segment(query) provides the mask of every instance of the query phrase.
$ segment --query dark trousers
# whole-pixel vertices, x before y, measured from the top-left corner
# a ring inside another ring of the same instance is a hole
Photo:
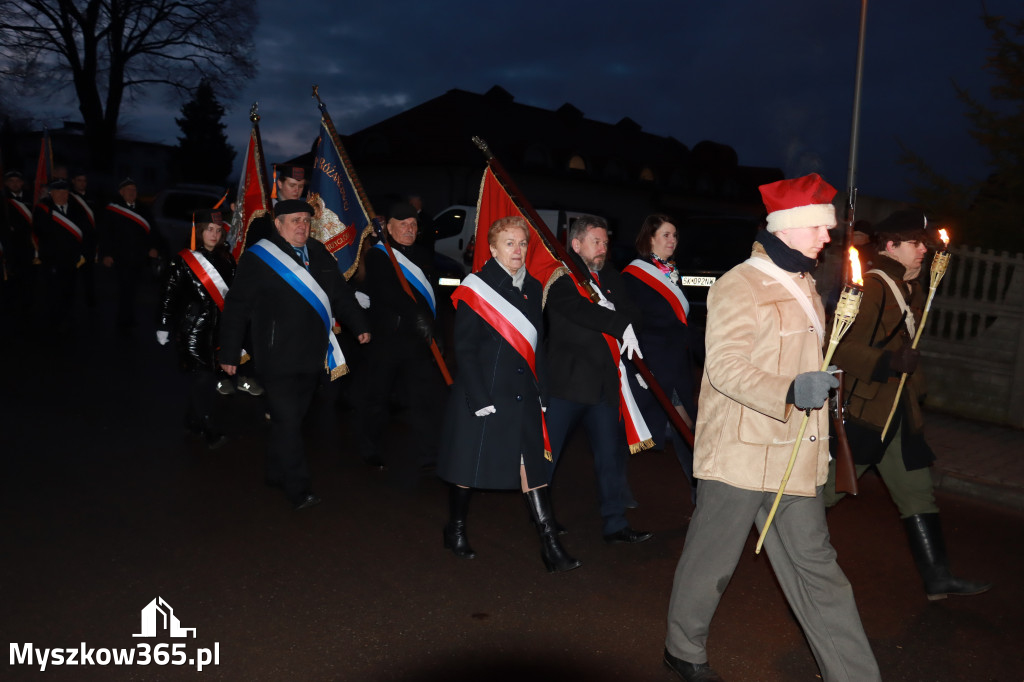
[[[60,333],[68,333],[73,328],[75,297],[77,274],[74,264],[58,266],[46,266],[47,318],[46,325]]]
[[[416,451],[414,455],[417,464],[422,466],[436,462],[443,407],[447,397],[440,371],[433,361],[427,345],[417,339],[409,343],[383,344],[375,348],[372,341],[366,348],[365,366],[357,369],[357,383],[361,390],[357,397],[360,420],[360,453],[361,457],[381,456],[389,465],[394,465],[387,453],[379,452],[379,444],[390,418],[390,404],[394,395],[406,410],[406,419],[413,433]]]
[[[282,485],[286,495],[293,504],[301,501],[304,496],[310,492],[310,477],[305,457],[302,436],[302,424],[320,380],[320,373],[262,377],[270,416],[270,432],[266,462],[266,477],[269,483]]]
[[[197,367],[189,371],[190,380],[188,413],[189,417],[205,423],[205,425],[217,427],[217,417],[215,410],[218,395],[216,389],[218,377],[216,373],[207,367]]]
[[[118,304],[117,311],[117,326],[122,329],[128,329],[136,325],[135,305],[137,291],[147,271],[148,263],[144,261],[117,260],[114,265],[117,287]]]
[[[552,397],[549,402],[545,417],[555,468],[568,436],[581,420],[587,432],[593,454],[604,534],[611,534],[629,526],[625,514],[628,486],[626,478],[627,452],[624,429],[619,420],[618,406],[605,403],[589,405]]]

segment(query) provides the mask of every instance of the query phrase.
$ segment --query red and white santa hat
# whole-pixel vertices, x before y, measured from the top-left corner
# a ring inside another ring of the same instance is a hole
[[[831,202],[837,191],[817,174],[813,173],[799,178],[783,180],[768,184],[759,187],[767,212],[767,228],[770,233],[788,229],[824,226],[831,228],[836,226],[835,209]]]

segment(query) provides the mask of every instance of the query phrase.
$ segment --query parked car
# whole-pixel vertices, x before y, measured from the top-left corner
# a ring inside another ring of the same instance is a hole
[[[189,184],[181,184],[158,192],[154,199],[151,209],[156,229],[165,241],[170,252],[175,253],[181,249],[188,247],[191,233],[193,211],[202,208],[211,208],[224,196],[225,188],[211,185]],[[225,205],[225,217],[230,209]]]

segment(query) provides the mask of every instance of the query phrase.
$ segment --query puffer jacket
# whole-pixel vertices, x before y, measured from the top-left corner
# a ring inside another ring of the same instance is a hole
[[[220,315],[220,309],[199,278],[179,254],[172,259],[161,305],[158,329],[169,332],[176,343],[181,367],[186,370],[200,368],[212,370],[215,366],[215,358],[217,331]],[[235,261],[227,248],[219,247],[212,252],[201,248],[196,251],[210,261],[229,287],[235,274]]]
[[[745,490],[774,491],[780,487],[804,414],[786,402],[789,387],[799,373],[820,370],[823,356],[817,333],[802,306],[780,282],[745,262],[732,269],[719,279],[709,290],[706,335],[707,352],[695,436],[694,473],[697,478],[720,481]],[[829,458],[827,409],[813,410],[785,493],[812,497],[826,480]],[[821,321],[826,318],[812,276],[786,273],[809,298]],[[755,244],[752,257],[769,259],[760,244]]]

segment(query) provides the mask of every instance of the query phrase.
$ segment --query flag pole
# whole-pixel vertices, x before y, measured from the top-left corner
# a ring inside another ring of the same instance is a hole
[[[394,269],[399,282],[404,292],[415,301],[416,297],[404,275],[385,234],[384,223],[383,219],[376,215],[362,185],[357,176],[324,103],[318,95],[318,85],[312,85],[312,96],[316,99],[325,125],[338,152],[345,169],[370,220],[376,227],[380,241]],[[429,344],[431,352],[446,384],[451,387],[453,380],[435,340],[431,337]]]

